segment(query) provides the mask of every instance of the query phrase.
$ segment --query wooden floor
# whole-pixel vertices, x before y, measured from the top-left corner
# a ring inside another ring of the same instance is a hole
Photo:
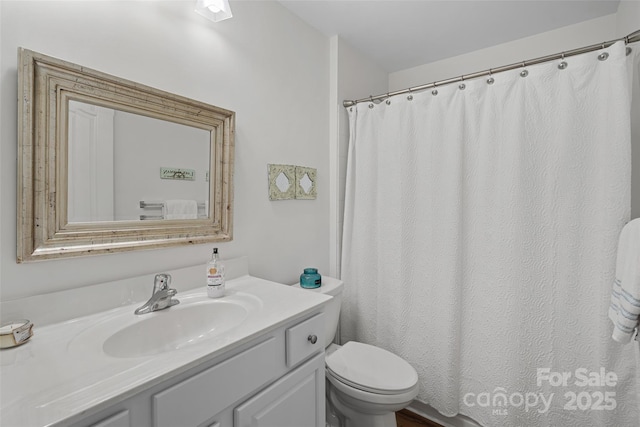
[[[441,425],[426,419],[410,411],[404,409],[396,413],[397,427],[442,427]]]

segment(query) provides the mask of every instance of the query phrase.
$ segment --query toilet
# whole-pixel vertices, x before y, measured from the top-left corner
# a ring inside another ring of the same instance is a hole
[[[327,426],[334,427],[396,427],[395,412],[405,407],[417,396],[419,388],[417,372],[410,364],[398,356],[386,350],[372,345],[351,341],[341,346],[333,343],[338,323],[342,298],[343,284],[341,280],[323,276],[321,287],[304,291],[317,292],[332,296],[325,313],[325,327],[326,335],[325,346],[326,356],[327,402]]]

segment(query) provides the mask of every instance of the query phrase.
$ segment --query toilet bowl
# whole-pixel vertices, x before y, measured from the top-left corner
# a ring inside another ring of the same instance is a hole
[[[395,412],[405,407],[417,396],[419,389],[417,372],[410,364],[398,356],[384,349],[372,345],[351,341],[341,346],[332,343],[337,327],[340,310],[343,281],[323,276],[321,287],[314,289],[305,289],[305,291],[321,292],[333,297],[325,312],[326,350],[327,418],[327,426],[334,427],[396,427]]]
[[[344,427],[383,427],[396,426],[395,412],[407,406],[418,394],[418,377],[414,368],[398,356],[385,350],[371,345],[350,341],[343,346],[332,351],[326,358],[326,375],[329,385],[328,395],[330,407],[336,410],[339,419],[342,415]]]

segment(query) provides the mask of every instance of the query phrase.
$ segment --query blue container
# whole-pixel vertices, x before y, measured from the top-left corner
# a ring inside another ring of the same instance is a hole
[[[309,288],[307,289],[317,288],[321,286],[321,276],[318,272],[317,268],[305,268],[303,273],[300,277],[300,284],[302,288]]]

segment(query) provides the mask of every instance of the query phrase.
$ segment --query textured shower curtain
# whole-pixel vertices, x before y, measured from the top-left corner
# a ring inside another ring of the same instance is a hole
[[[345,290],[342,319],[342,341],[356,340],[381,346],[405,358],[420,373],[419,399],[446,415],[466,414],[484,426],[622,427],[639,425],[632,343],[625,347],[610,340],[612,326],[607,317],[618,235],[630,214],[630,80],[632,55],[626,56],[623,42],[603,50],[565,59],[567,68],[558,68],[560,60],[494,75],[492,85],[484,78],[437,88],[437,95],[429,91],[394,97],[379,104],[361,103],[349,109],[351,136],[348,161],[342,267]],[[606,52],[608,59],[598,60],[598,55]]]

